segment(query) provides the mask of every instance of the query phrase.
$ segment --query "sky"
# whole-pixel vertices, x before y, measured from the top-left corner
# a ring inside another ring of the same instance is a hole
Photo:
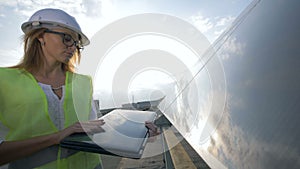
[[[83,59],[81,65],[84,65],[84,61],[89,60],[90,63],[97,62],[89,53],[89,47],[96,44],[93,42],[98,32],[121,19],[135,15],[147,13],[156,13],[175,17],[189,24],[197,29],[204,37],[208,43],[213,43],[231,24],[234,20],[249,4],[252,0],[190,0],[188,1],[178,0],[85,0],[71,1],[73,0],[15,0],[0,0],[0,33],[3,40],[0,43],[0,67],[15,65],[22,57],[23,52],[22,43],[22,37],[23,33],[20,27],[23,22],[27,21],[32,14],[36,11],[43,8],[58,8],[64,10],[76,18],[82,30],[92,42],[82,53]],[[96,75],[92,75],[94,82],[94,94],[96,99],[102,95],[111,93],[111,84],[102,82],[112,81],[115,72],[122,63],[120,57],[111,57],[111,53],[108,60],[103,59],[105,64],[94,66],[98,69],[93,71],[101,72]],[[169,78],[174,79],[176,72],[169,72],[163,68],[153,69],[153,65],[152,68],[143,68],[131,77],[129,90],[138,90],[143,86],[155,86],[158,81],[162,82]],[[175,39],[177,46],[171,45],[155,48],[162,51],[167,50],[174,57],[185,64],[184,68],[189,69],[187,62],[194,62],[193,59],[186,57],[184,53],[189,49],[183,46],[183,43]],[[153,44],[167,40],[171,42],[169,39],[161,36]],[[145,40],[141,42],[132,43],[131,47],[143,44]],[[131,52],[137,52],[148,48],[144,44],[143,49],[135,49]],[[123,55],[123,61],[133,55],[127,52],[127,56]],[[121,55],[123,51],[119,50],[118,54]],[[100,62],[99,56],[97,56],[98,62]],[[134,28],[129,25],[129,29]],[[122,30],[118,28],[114,31]],[[92,73],[86,73],[91,75]]]
[[[75,17],[81,26],[83,31],[90,38],[92,38],[94,34],[106,25],[118,19],[135,14],[146,13],[160,13],[172,15],[183,19],[194,25],[212,42],[223,32],[250,2],[250,0],[216,0],[212,1],[208,0],[191,0],[187,1],[179,0],[99,0],[84,0],[80,1],[64,0],[60,1],[56,0],[0,0],[0,32],[3,40],[0,43],[0,66],[6,66],[16,64],[22,56],[22,44],[21,39],[22,33],[20,26],[23,22],[27,21],[34,11],[47,7],[59,8],[66,11]]]
[[[219,37],[221,33],[225,31],[239,14],[247,7],[251,0],[191,0],[187,1],[179,0],[83,0],[79,1],[65,0],[60,1],[56,0],[1,0],[0,3],[0,31],[2,39],[6,39],[0,42],[0,66],[10,66],[18,63],[22,56],[22,31],[19,26],[24,22],[27,21],[34,11],[48,7],[55,8],[59,8],[74,16],[80,25],[82,30],[91,40],[93,46],[93,39],[98,32],[109,25],[123,18],[138,14],[149,13],[155,13],[167,15],[175,17],[184,21],[195,27],[198,31],[204,35],[208,43],[213,43]],[[102,82],[110,81],[118,67],[120,67],[121,61],[116,65],[118,57],[112,58],[100,66],[97,66],[98,75],[91,75],[94,79],[94,94],[96,99],[102,95],[111,93],[110,87],[113,86],[109,83],[106,84]],[[168,76],[174,79],[174,72],[168,73],[166,70],[164,73],[160,67],[158,74],[156,69],[151,71],[149,68],[145,68],[131,78],[129,90],[138,90],[146,86],[155,86],[157,81],[165,81]],[[179,56],[178,49],[174,55],[175,51],[171,49],[167,51],[173,53],[173,57],[185,63],[193,60],[183,55]],[[182,42],[178,42],[176,47],[171,45],[164,48],[161,46],[160,50],[166,50],[165,48],[180,48],[180,44],[183,53],[189,49],[182,47]],[[87,48],[82,54],[83,58],[87,57],[91,63],[96,62],[90,55]],[[123,56],[124,61],[132,55],[128,54],[128,56]],[[157,43],[163,40],[156,40]],[[144,44],[144,42],[134,44]],[[107,104],[112,101],[103,100],[108,102]],[[106,66],[107,69],[101,68]],[[134,49],[137,51],[142,49]],[[85,64],[81,63],[81,66]],[[188,64],[186,67],[190,67]]]

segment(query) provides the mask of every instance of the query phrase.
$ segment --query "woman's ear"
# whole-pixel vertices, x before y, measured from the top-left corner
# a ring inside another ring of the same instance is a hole
[[[41,36],[37,38],[39,41],[42,47],[43,46],[45,45],[45,42],[43,36],[44,35],[39,35]]]
[[[40,34],[37,38],[41,45],[42,46],[46,45],[45,44],[44,33]]]

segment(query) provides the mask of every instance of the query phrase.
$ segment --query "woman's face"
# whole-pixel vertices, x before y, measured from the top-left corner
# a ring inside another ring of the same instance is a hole
[[[73,56],[76,51],[76,46],[75,46],[78,41],[78,35],[75,33],[67,29],[59,28],[54,28],[56,29],[46,30],[45,32],[41,38],[38,38],[42,45],[42,49],[46,60],[49,64],[54,63],[68,63],[69,61]]]

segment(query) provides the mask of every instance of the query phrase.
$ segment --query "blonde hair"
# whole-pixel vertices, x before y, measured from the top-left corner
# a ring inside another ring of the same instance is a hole
[[[30,31],[23,36],[24,48],[24,53],[23,58],[20,62],[20,63],[15,66],[12,67],[15,68],[19,68],[24,69],[27,71],[32,72],[40,70],[44,65],[44,58],[45,58],[43,53],[40,41],[37,39],[43,34],[46,29],[47,28],[42,28],[38,29],[35,29]],[[76,49],[76,51],[73,56],[69,61],[67,64],[63,63],[62,64],[62,69],[66,71],[75,72],[75,69],[76,65],[80,63],[81,54],[79,49]]]

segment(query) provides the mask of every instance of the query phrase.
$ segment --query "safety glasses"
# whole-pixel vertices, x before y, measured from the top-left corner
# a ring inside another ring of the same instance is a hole
[[[64,44],[68,47],[72,47],[74,44],[78,50],[83,50],[84,48],[79,41],[74,40],[71,35],[65,33],[49,30],[48,29],[43,32],[48,33],[50,33],[60,35]]]

